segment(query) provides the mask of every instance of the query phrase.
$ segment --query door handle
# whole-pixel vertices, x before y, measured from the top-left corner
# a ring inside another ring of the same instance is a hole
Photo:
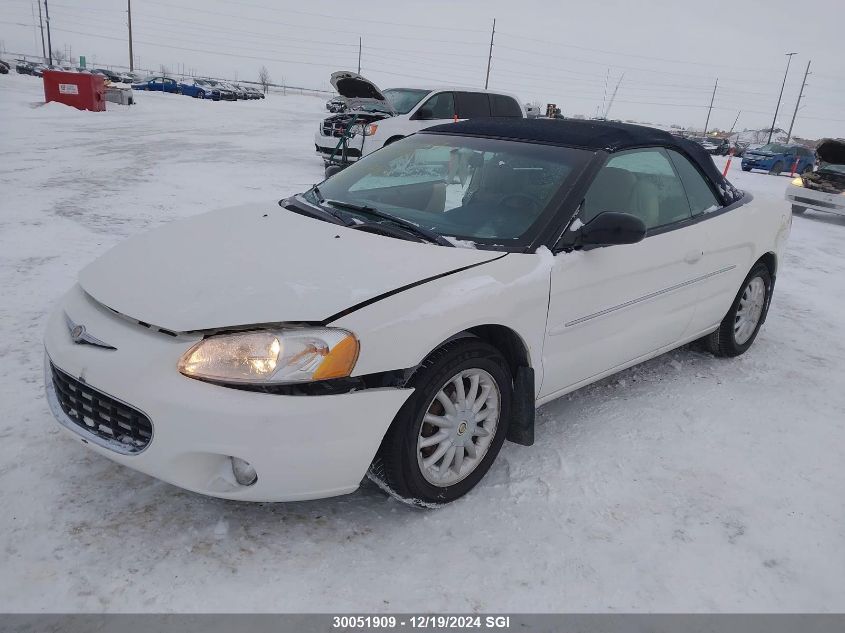
[[[684,261],[689,264],[695,264],[701,259],[703,255],[703,251],[699,250],[694,250],[687,252],[684,258]]]

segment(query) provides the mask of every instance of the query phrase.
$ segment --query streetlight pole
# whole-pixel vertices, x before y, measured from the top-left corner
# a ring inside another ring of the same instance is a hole
[[[768,137],[767,144],[771,142],[772,137],[777,118],[778,113],[782,98],[785,85],[787,78],[792,56],[798,53],[794,52],[786,54],[788,60],[786,69],[782,85],[777,103],[775,112],[771,128]]]

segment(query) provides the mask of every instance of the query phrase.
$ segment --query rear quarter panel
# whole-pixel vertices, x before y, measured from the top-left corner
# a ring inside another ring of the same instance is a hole
[[[752,197],[746,203],[703,220],[707,227],[706,243],[703,256],[708,270],[716,271],[729,268],[725,273],[714,275],[702,284],[700,302],[694,320],[700,329],[716,326],[724,317],[731,305],[743,281],[756,261],[768,253],[774,253],[776,260],[776,266],[780,264],[791,227],[791,212],[786,204]]]

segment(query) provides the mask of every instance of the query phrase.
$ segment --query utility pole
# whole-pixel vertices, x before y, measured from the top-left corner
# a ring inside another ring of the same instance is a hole
[[[804,90],[809,72],[811,61],[812,60],[808,61],[801,87],[793,115],[788,132],[787,143],[788,144],[791,138],[793,128],[801,100],[802,100]]]
[[[623,72],[619,80],[616,85],[608,104],[604,114],[604,120],[607,120],[611,108],[623,79],[625,73]]]
[[[707,139],[706,138],[707,130],[709,125],[709,121],[711,114],[715,96],[718,84],[718,78],[716,78],[712,95],[711,96],[711,100],[705,124],[703,134],[703,138]]]
[[[488,88],[492,57],[492,52],[494,40],[495,32],[495,27],[496,21],[494,17],[493,22],[489,51],[488,58],[488,62],[486,75],[485,82],[485,90]]]
[[[44,0],[44,4],[46,21],[47,25],[48,47],[48,53],[49,65],[52,66],[53,65],[52,50],[49,12],[47,0]]]
[[[731,127],[729,134],[732,134],[735,128],[739,118],[741,114],[741,110],[739,110],[737,115],[733,124]]]
[[[359,41],[358,60],[358,73],[360,76],[361,70],[361,65],[362,43],[362,39],[360,35],[359,37]]]
[[[128,26],[128,33],[129,55],[129,66],[130,72],[134,71],[134,60],[133,51],[132,30],[131,5],[131,0],[127,0]]]
[[[772,124],[769,134],[768,138],[767,143],[770,143],[772,138],[774,129],[776,122],[779,109],[781,102],[784,89],[787,78],[792,56],[796,54],[795,52],[785,54],[788,58],[787,66],[785,72],[783,81],[776,108],[775,113]]]
[[[44,26],[42,16],[41,1],[39,0],[38,4],[39,12],[39,19],[41,39],[42,51],[42,56],[45,62],[47,60],[47,56],[45,48],[44,31]]]

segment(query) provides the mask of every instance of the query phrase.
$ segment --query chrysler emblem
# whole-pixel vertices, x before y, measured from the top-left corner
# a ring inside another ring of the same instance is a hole
[[[72,341],[77,344],[87,344],[111,350],[117,350],[114,346],[110,345],[88,333],[84,325],[75,323],[65,312],[65,319],[70,335]]]

